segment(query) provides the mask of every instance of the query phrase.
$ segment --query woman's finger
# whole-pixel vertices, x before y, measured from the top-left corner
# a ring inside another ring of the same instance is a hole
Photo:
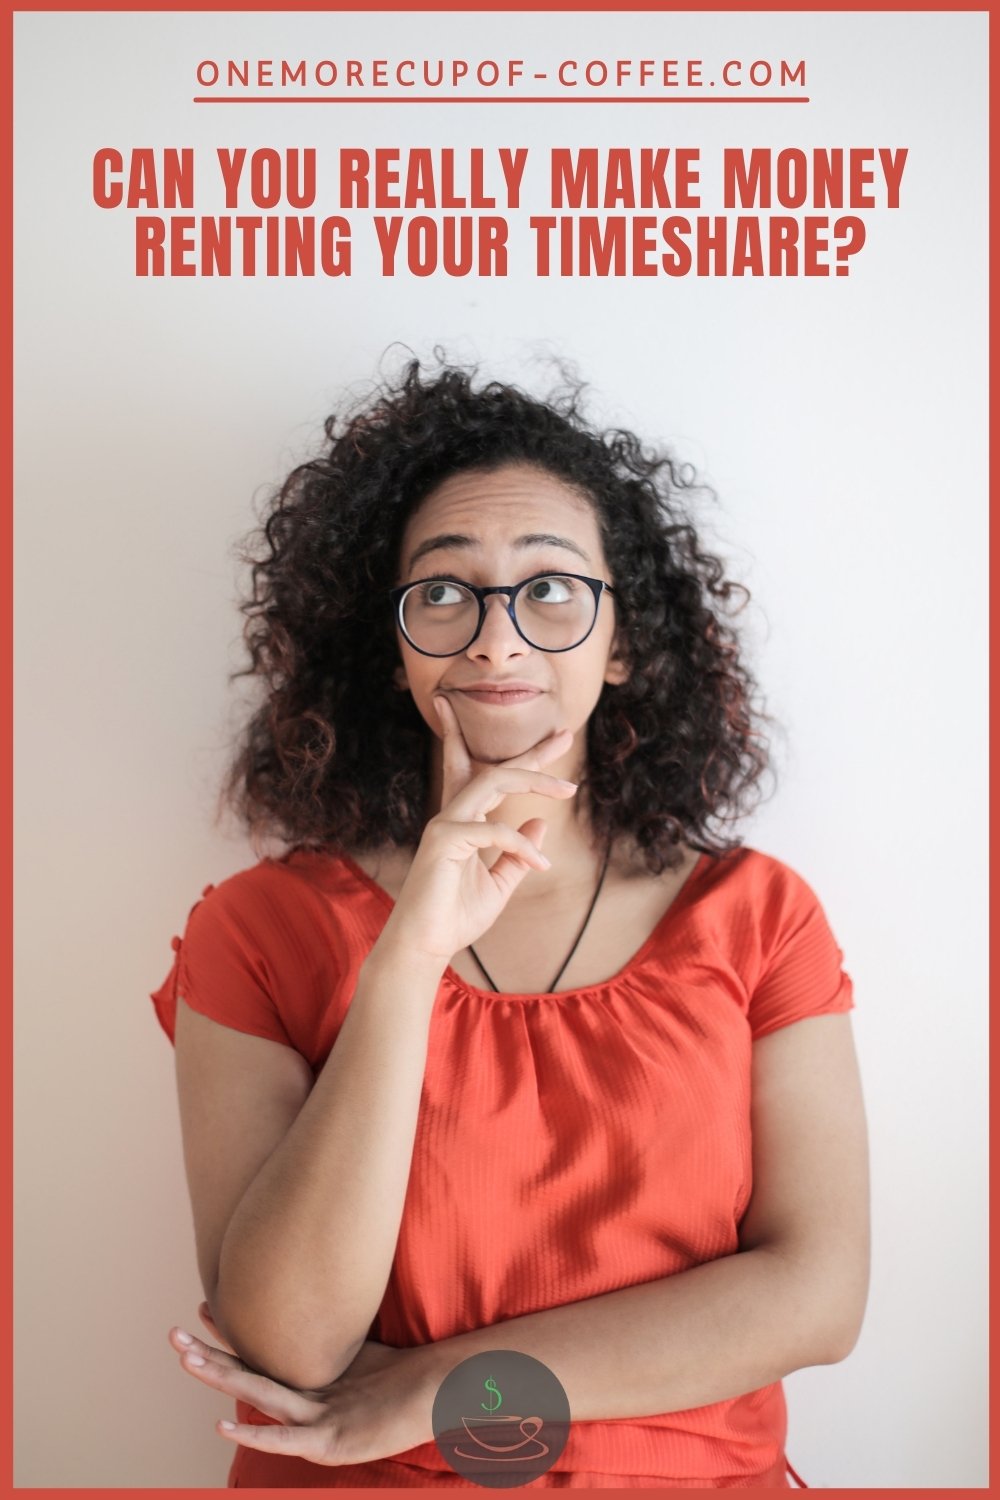
[[[472,774],[472,762],[457,717],[451,704],[442,694],[436,694],[433,700],[442,728],[442,807],[446,806],[457,793],[470,781]]]
[[[279,1423],[307,1423],[315,1419],[319,1402],[263,1376],[207,1361],[199,1366],[192,1366],[189,1358],[182,1358],[182,1367],[205,1385],[236,1400],[244,1402]]]
[[[169,1340],[176,1351],[181,1354],[187,1353],[226,1364],[238,1369],[246,1368],[241,1359],[233,1352],[223,1349],[219,1349],[178,1328],[170,1330]]]
[[[533,769],[539,769],[565,753],[573,743],[573,733],[567,726],[548,735],[521,754],[511,758],[503,764]]]
[[[463,821],[482,818],[499,806],[508,795],[521,795],[533,793],[560,798],[571,798],[577,790],[577,784],[549,774],[539,769],[532,769],[504,764],[488,768],[470,782],[448,803],[442,802],[442,813],[447,813],[449,819]]]
[[[436,839],[444,841],[459,859],[466,859],[474,850],[498,849],[514,858],[524,860],[530,868],[549,869],[552,864],[539,850],[530,837],[502,822],[465,823],[436,819],[434,825]]]
[[[527,873],[527,867],[521,856],[505,852],[489,867],[489,874],[503,894],[508,898]],[[522,837],[527,837],[538,851],[547,827],[541,819],[529,819],[518,831]]]
[[[203,1383],[236,1399],[245,1401],[279,1422],[299,1422],[314,1419],[317,1399],[248,1369],[238,1358],[193,1339],[191,1345],[180,1347],[182,1368]]]
[[[216,1425],[221,1434],[239,1444],[262,1451],[303,1458],[314,1463],[329,1465],[333,1461],[329,1456],[330,1448],[328,1436],[321,1427],[278,1425],[271,1424],[263,1425],[233,1423],[222,1420]]]

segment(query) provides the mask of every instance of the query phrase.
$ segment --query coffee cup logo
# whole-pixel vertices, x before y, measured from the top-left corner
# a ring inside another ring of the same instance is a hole
[[[529,1483],[556,1463],[564,1448],[569,1434],[570,1413],[565,1391],[550,1369],[533,1358],[511,1350],[496,1350],[472,1356],[454,1368],[440,1385],[433,1405],[432,1424],[436,1445],[450,1466],[463,1477],[487,1487],[508,1488]]]

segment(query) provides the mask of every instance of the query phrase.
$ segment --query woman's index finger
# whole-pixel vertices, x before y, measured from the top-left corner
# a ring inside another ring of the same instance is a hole
[[[443,731],[442,752],[442,785],[441,808],[445,807],[471,779],[472,764],[457,717],[450,702],[441,695],[435,695],[433,699]]]

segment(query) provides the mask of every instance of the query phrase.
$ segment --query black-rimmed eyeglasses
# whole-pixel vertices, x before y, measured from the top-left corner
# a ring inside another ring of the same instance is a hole
[[[462,653],[477,639],[485,619],[488,595],[506,594],[506,610],[518,634],[532,647],[552,653],[573,649],[585,640],[594,627],[602,594],[617,592],[609,583],[582,575],[562,573],[540,573],[513,585],[482,587],[448,576],[436,576],[390,590],[399,627],[408,643],[424,655],[444,657]]]

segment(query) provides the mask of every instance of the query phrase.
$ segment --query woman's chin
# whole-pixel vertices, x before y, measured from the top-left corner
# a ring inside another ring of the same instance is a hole
[[[526,753],[553,732],[551,727],[526,724],[523,720],[520,724],[509,722],[487,727],[478,726],[474,728],[463,725],[463,731],[470,757],[479,764],[486,765],[498,763]]]

